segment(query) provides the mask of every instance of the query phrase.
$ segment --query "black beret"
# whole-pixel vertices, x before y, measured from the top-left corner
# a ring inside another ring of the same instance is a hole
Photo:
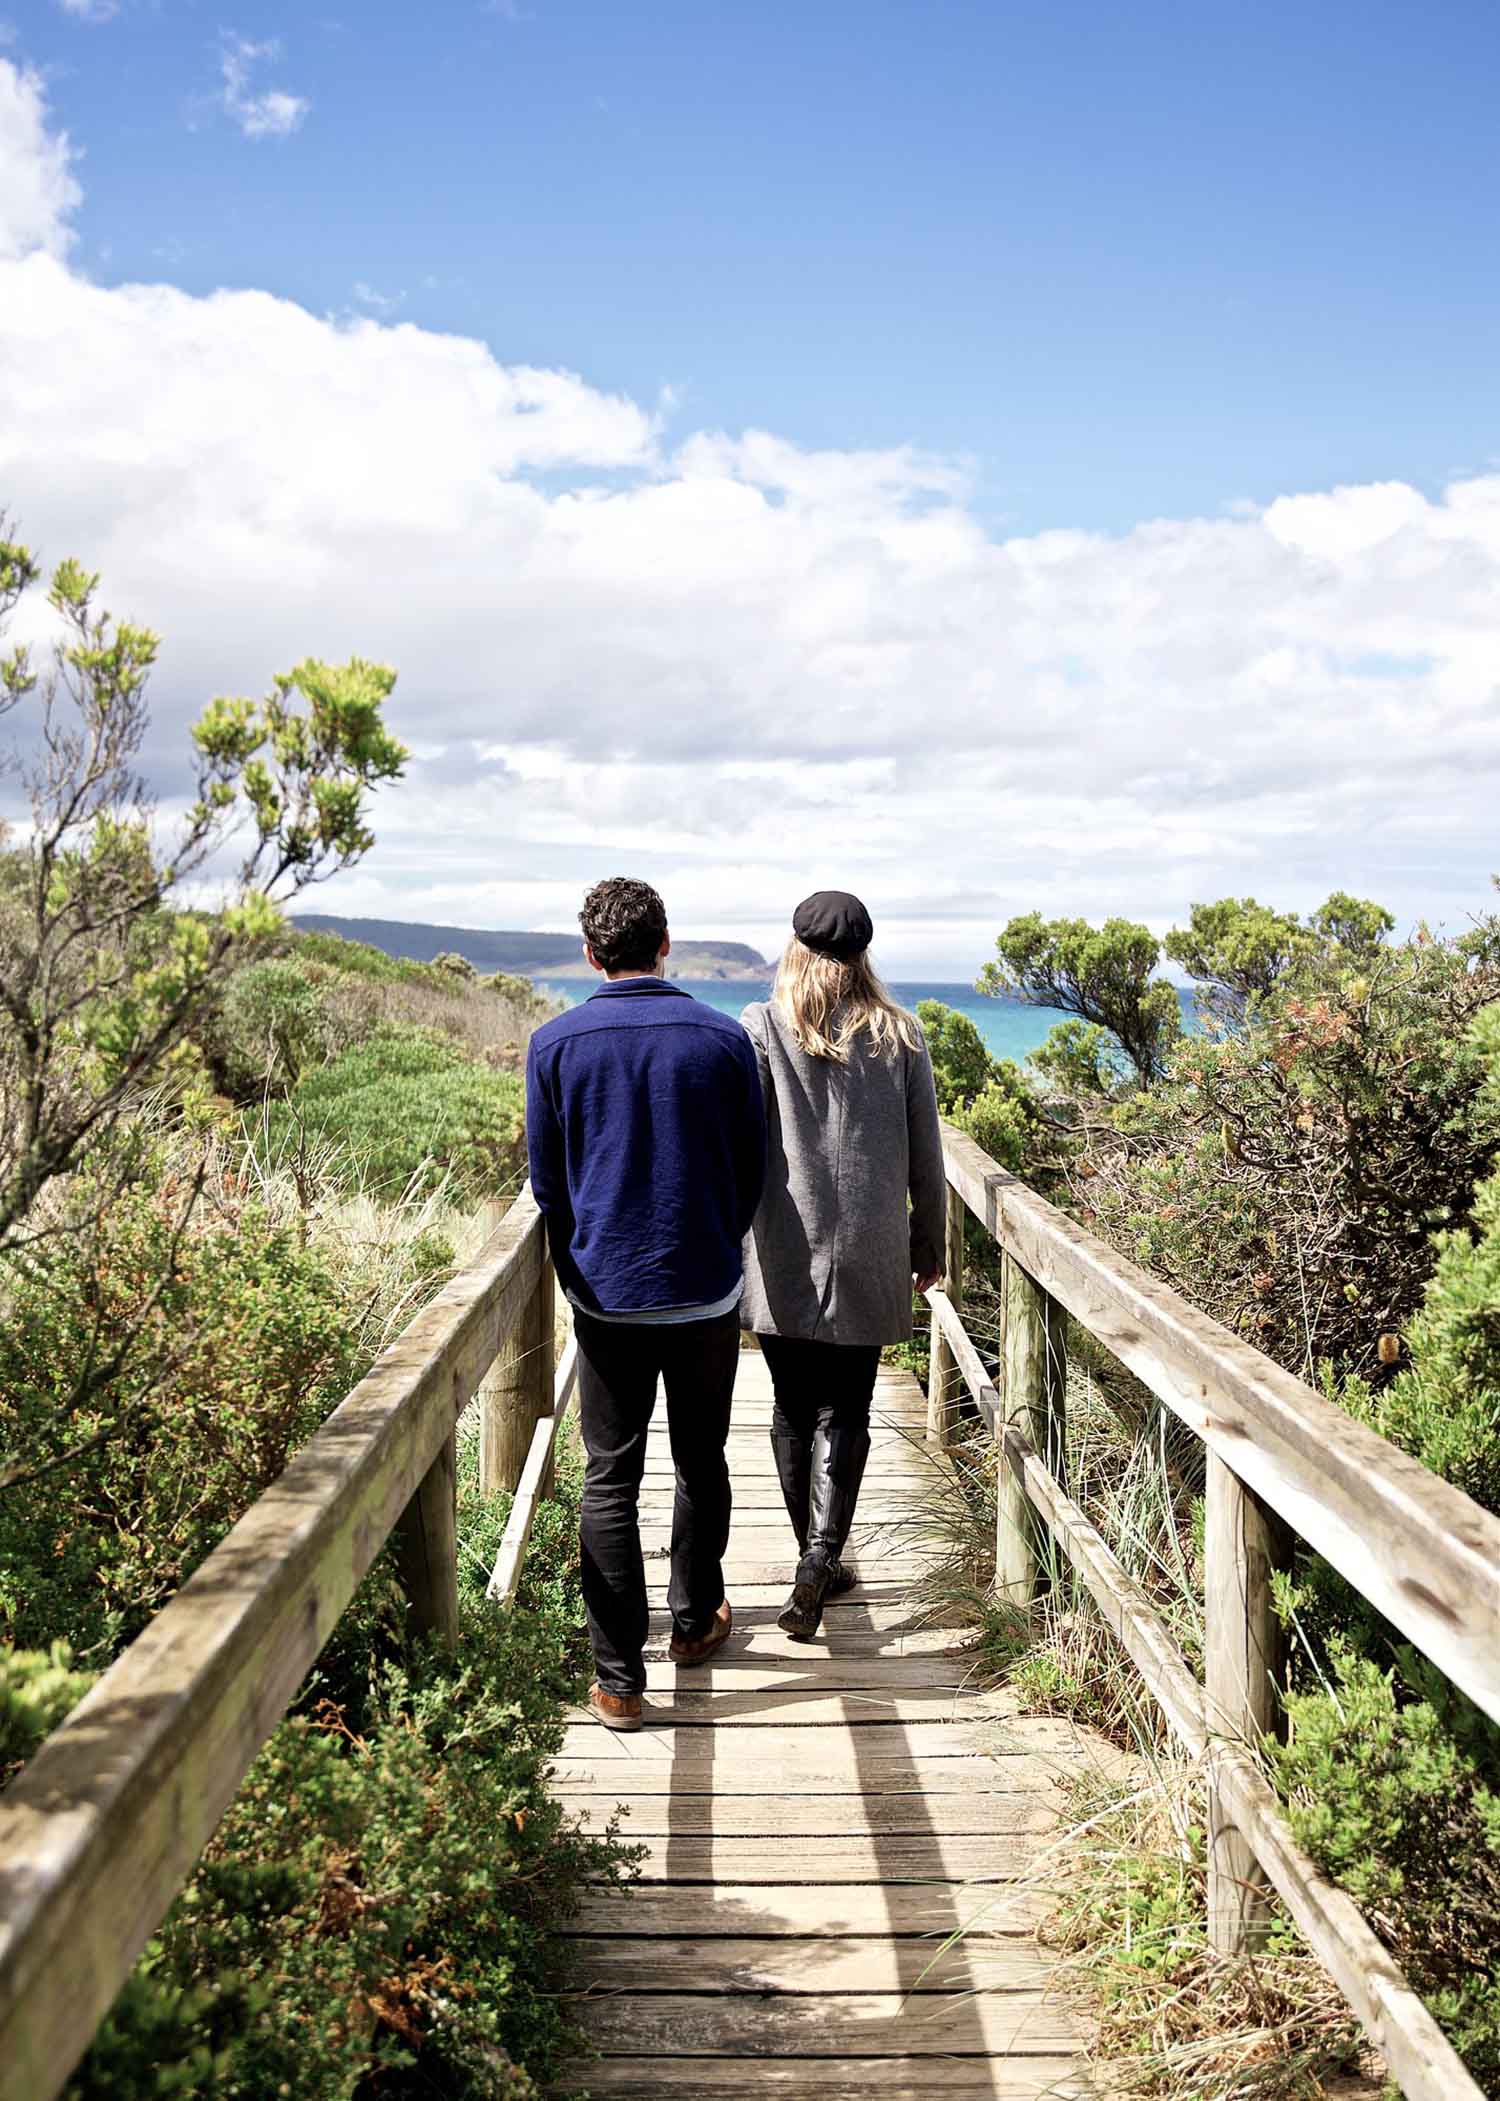
[[[873,939],[873,923],[863,903],[850,893],[834,890],[816,892],[801,902],[793,915],[793,931],[800,941],[815,952],[847,963],[865,951]]]

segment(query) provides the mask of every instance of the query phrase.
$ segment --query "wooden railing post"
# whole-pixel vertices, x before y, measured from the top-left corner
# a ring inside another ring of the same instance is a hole
[[[927,1441],[943,1450],[952,1443],[959,1417],[958,1399],[963,1382],[954,1355],[936,1319],[931,1326],[928,1388]],[[966,1205],[957,1191],[950,1185],[947,1190],[944,1258],[944,1289],[956,1311],[962,1311]]]
[[[1272,1604],[1271,1573],[1289,1562],[1289,1533],[1273,1512],[1239,1480],[1228,1464],[1210,1451],[1207,1460],[1205,1543],[1205,1677],[1207,1718],[1211,1737],[1253,1747],[1276,1725],[1283,1654],[1282,1632]],[[1270,1919],[1269,1892],[1251,1848],[1236,1827],[1217,1788],[1211,1785],[1208,1818],[1208,1898],[1210,1943],[1222,1955],[1236,1955],[1263,1943]]]
[[[1060,1482],[1065,1480],[1066,1315],[1061,1305],[1008,1253],[1003,1256],[1003,1380],[1000,1388],[1005,1420],[1021,1432]],[[1037,1593],[1042,1572],[1037,1525],[1023,1486],[1009,1466],[1002,1463],[998,1481],[995,1593],[1018,1607],[1029,1605]]]
[[[553,1264],[546,1258],[536,1287],[480,1391],[480,1488],[485,1495],[514,1491],[521,1477],[537,1420],[553,1410],[555,1289]]]
[[[437,1457],[402,1512],[396,1528],[398,1566],[416,1631],[433,1634],[448,1645],[456,1644],[459,1631],[457,1520],[457,1428],[447,1437]]]

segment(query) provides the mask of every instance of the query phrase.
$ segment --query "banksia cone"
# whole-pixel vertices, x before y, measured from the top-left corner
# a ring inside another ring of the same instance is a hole
[[[1377,1346],[1379,1362],[1386,1366],[1398,1362],[1400,1354],[1400,1341],[1398,1335],[1389,1331],[1380,1333]]]

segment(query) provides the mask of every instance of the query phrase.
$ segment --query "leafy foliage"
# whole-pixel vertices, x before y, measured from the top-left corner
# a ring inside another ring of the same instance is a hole
[[[993,1059],[972,1019],[938,1001],[923,1000],[917,1006],[928,1047],[941,1111],[959,1128],[964,1130],[1000,1163],[1017,1172],[1032,1159],[1044,1135],[1045,1121],[1040,1106],[1014,1061]]]
[[[1289,1697],[1289,1743],[1269,1746],[1297,1836],[1318,1863],[1360,1902],[1486,2092],[1500,2094],[1500,1732],[1476,1715],[1458,1718],[1451,1697],[1414,1698],[1397,1676],[1339,1642],[1333,1652],[1334,1679],[1329,1689]]]
[[[996,996],[1007,995],[1065,1012],[1115,1038],[1142,1085],[1158,1079],[1181,1028],[1181,1008],[1174,987],[1153,977],[1161,956],[1161,945],[1145,926],[1114,917],[1097,929],[1080,919],[1047,921],[1035,913],[1013,918],[997,937],[998,960],[984,965],[978,989]]]
[[[337,1146],[336,1177],[390,1200],[446,1182],[456,1196],[472,1199],[515,1189],[523,1175],[524,1103],[521,1085],[513,1075],[477,1067],[457,1047],[439,1036],[388,1026],[302,1078],[284,1103],[273,1106],[268,1121],[273,1144],[295,1130]]]
[[[607,1835],[595,1839],[571,1823],[545,1793],[544,1768],[561,1740],[560,1700],[574,1685],[576,1595],[560,1557],[571,1559],[580,1472],[571,1466],[534,1542],[516,1612],[501,1616],[470,1586],[457,1657],[435,1650],[377,1663],[357,1715],[326,1699],[284,1723],[262,1753],[190,1883],[165,1921],[67,2091],[72,2101],[156,2101],[159,2096],[295,2095],[301,2101],[444,2095],[455,2101],[529,2101],[575,2046],[564,2014],[565,1944],[555,1935],[587,1881],[618,1879],[625,1857]]]
[[[355,658],[339,669],[309,659],[276,681],[266,701],[215,699],[193,730],[198,792],[174,844],[158,848],[151,805],[134,766],[148,723],[146,688],[159,646],[156,635],[98,609],[98,578],[70,559],[55,569],[47,599],[63,634],[44,670],[24,644],[0,658],[0,711],[36,708],[41,759],[27,776],[32,818],[23,841],[10,848],[0,893],[0,1248],[34,1238],[28,1219],[41,1192],[129,1115],[169,1061],[238,954],[276,931],[279,903],[369,850],[368,790],[400,773],[406,756],[381,722],[395,673]],[[251,834],[233,903],[215,918],[170,912],[167,903],[239,826]],[[26,549],[0,535],[0,622],[38,578],[38,566]]]

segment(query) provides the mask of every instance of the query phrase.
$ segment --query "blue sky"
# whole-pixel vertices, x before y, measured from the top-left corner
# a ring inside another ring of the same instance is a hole
[[[1500,848],[1500,286],[1494,113],[1500,10],[1464,5],[843,5],[374,4],[336,15],[207,0],[0,0],[0,499],[47,554],[75,553],[105,574],[109,603],[163,632],[148,767],[169,803],[185,789],[188,724],[212,693],[257,691],[304,655],[377,657],[401,673],[390,715],[415,759],[376,811],[377,850],[326,899],[330,910],[481,926],[564,926],[588,881],[627,868],[661,885],[679,931],[777,943],[798,896],[835,885],[867,895],[889,967],[906,976],[970,975],[1011,913],[1131,914],[1165,930],[1195,901],[1234,893],[1305,911],[1343,887],[1452,927],[1488,906]]]
[[[768,427],[808,447],[915,445],[973,458],[976,507],[1002,529],[1127,524],[1393,475],[1429,489],[1495,451],[1497,157],[1493,149],[1500,10],[1479,5],[1004,4],[823,0],[817,6],[528,0],[500,9],[465,0],[347,9],[125,0],[110,20],[83,20],[52,0],[10,1],[17,50],[47,73],[72,135],[86,145],[81,258],[98,276],[266,287],[323,312],[356,304],[358,284],[425,326],[482,335],[505,361],[563,365],[643,401],[672,386],[688,427]],[[310,105],[294,137],[244,139],[220,103],[225,38],[280,46],[252,72]]]

